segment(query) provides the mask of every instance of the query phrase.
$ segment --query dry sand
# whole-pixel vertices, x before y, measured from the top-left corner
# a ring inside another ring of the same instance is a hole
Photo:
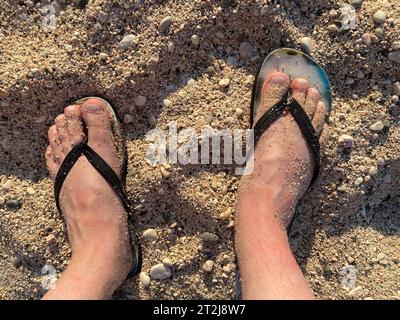
[[[55,208],[51,183],[45,167],[44,154],[48,126],[68,103],[83,96],[100,95],[112,101],[122,118],[128,114],[126,127],[129,162],[128,192],[139,219],[139,234],[152,227],[158,232],[155,241],[143,240],[144,273],[167,257],[174,263],[172,277],[164,281],[153,280],[147,289],[135,278],[126,282],[115,296],[124,299],[207,299],[238,298],[233,241],[234,235],[233,222],[235,199],[240,179],[234,175],[232,166],[171,166],[168,177],[161,174],[160,167],[150,167],[145,160],[147,145],[144,136],[151,127],[166,129],[169,121],[174,120],[182,127],[248,128],[251,88],[258,65],[269,52],[282,46],[300,48],[301,37],[310,37],[314,44],[312,55],[328,72],[333,88],[335,110],[324,132],[325,145],[320,177],[298,206],[290,243],[318,299],[400,299],[400,222],[399,105],[392,96],[400,91],[394,84],[400,80],[400,64],[393,61],[400,46],[400,4],[398,0],[365,0],[357,11],[358,23],[353,31],[335,32],[344,1],[323,0],[275,1],[122,1],[91,0],[83,9],[73,4],[86,1],[62,1],[56,16],[56,29],[43,30],[40,10],[46,1],[1,0],[0,7],[0,299],[38,299],[43,295],[41,267],[50,262],[60,273],[67,264],[70,252],[62,220]],[[356,282],[348,289],[343,288],[341,269],[350,266],[356,271]],[[218,234],[219,241],[209,246],[203,245],[201,236],[205,231]],[[242,42],[249,42],[255,50],[249,58],[240,57],[239,48]],[[135,45],[123,50],[119,44],[123,37],[130,34],[137,36]],[[378,10],[386,11],[387,15],[384,25],[374,22],[372,15]],[[160,35],[159,24],[167,16],[172,17],[172,26]],[[211,274],[201,270],[205,260],[213,260],[214,266]],[[135,106],[135,99],[139,94],[148,98],[143,106]],[[222,78],[230,78],[230,85],[221,91],[218,84]],[[382,120],[384,128],[375,132],[369,127]],[[10,200],[18,200],[20,209],[12,209]],[[198,35],[199,46],[192,45],[192,35]],[[174,42],[174,50],[167,50],[170,42]],[[343,138],[351,146],[343,149]],[[243,116],[237,116],[238,108],[243,110]],[[166,97],[171,103],[161,103]]]

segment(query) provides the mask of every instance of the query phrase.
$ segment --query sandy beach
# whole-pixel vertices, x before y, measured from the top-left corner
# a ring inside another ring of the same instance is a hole
[[[148,143],[145,138],[148,131],[157,128],[167,131],[169,122],[175,121],[179,128],[192,128],[200,132],[206,125],[216,129],[248,129],[251,91],[257,69],[267,55],[276,48],[287,47],[305,50],[326,70],[332,85],[333,111],[322,135],[322,159],[320,176],[298,205],[289,240],[296,257],[318,299],[400,299],[400,41],[400,0],[313,1],[223,0],[192,1],[152,0],[27,1],[2,0],[0,4],[0,299],[40,299],[44,293],[42,268],[47,264],[60,274],[68,264],[70,253],[64,222],[55,206],[52,182],[48,174],[44,158],[48,128],[69,103],[86,96],[100,96],[109,100],[123,119],[129,160],[126,186],[143,248],[143,275],[127,280],[115,294],[115,299],[240,299],[240,278],[234,251],[234,223],[236,196],[240,181],[232,165],[150,165],[146,159]],[[163,262],[170,267],[171,276],[163,281],[148,277],[151,268]]]

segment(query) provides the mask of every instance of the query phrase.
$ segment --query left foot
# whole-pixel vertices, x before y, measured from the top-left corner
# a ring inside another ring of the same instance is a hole
[[[130,247],[127,219],[127,214],[120,200],[113,190],[85,157],[81,156],[70,171],[63,184],[60,196],[60,203],[63,215],[67,225],[68,235],[72,250],[72,259],[67,269],[71,274],[71,269],[85,281],[85,276],[89,277],[107,292],[103,292],[105,296],[111,295],[121,284],[126,278],[132,263],[132,255]],[[55,125],[51,126],[48,134],[50,143],[46,152],[46,158],[49,171],[54,179],[63,161],[72,148],[83,141],[85,136],[83,127],[87,128],[89,146],[101,156],[118,175],[120,175],[120,164],[111,127],[111,117],[106,105],[100,99],[90,99],[81,106],[77,105],[68,106],[63,113],[56,118]]]

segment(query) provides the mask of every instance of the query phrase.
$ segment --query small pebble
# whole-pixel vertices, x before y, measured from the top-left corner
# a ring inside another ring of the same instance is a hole
[[[174,264],[170,258],[164,258],[162,261],[162,263],[166,266],[170,268],[173,268],[174,266]]]
[[[197,45],[198,47],[200,43],[200,39],[198,35],[192,35],[191,37],[191,41],[192,45],[197,47]]]
[[[306,54],[310,54],[312,51],[314,46],[313,41],[311,38],[307,37],[303,37],[300,41],[300,43],[302,51],[306,53]]]
[[[161,166],[160,169],[160,171],[163,177],[166,178],[170,176],[170,173],[165,167]]]
[[[383,122],[381,121],[377,121],[377,122],[370,126],[370,129],[373,131],[379,131],[383,130],[384,126]]]
[[[243,109],[239,108],[236,108],[235,113],[238,118],[240,118],[243,114]]]
[[[120,42],[119,44],[122,49],[128,49],[132,47],[133,46],[138,43],[138,37],[132,34],[131,34],[124,36],[124,37]]]
[[[99,61],[102,62],[106,61],[108,59],[108,55],[105,53],[100,53],[98,57]]]
[[[158,63],[160,59],[160,57],[158,53],[155,53],[151,56],[150,61],[154,63]]]
[[[357,187],[359,185],[363,182],[363,178],[362,177],[358,177],[355,181],[354,183]]]
[[[377,167],[373,166],[371,166],[368,171],[368,173],[371,177],[372,176],[376,175],[378,171]]]
[[[386,20],[387,15],[386,14],[384,11],[380,10],[378,10],[373,16],[374,21],[380,24],[384,23]]]
[[[145,230],[143,233],[143,237],[147,240],[152,240],[156,239],[158,235],[157,236],[157,231],[154,229],[150,229],[152,228]]]
[[[395,95],[391,97],[391,102],[395,104],[399,102],[399,96]]]
[[[221,79],[219,82],[219,87],[221,88],[225,88],[229,86],[230,84],[230,79],[228,78],[223,78],[225,79]]]
[[[345,148],[352,148],[353,144],[353,140],[354,140],[352,136],[344,134],[345,135],[341,135],[338,140],[338,145],[339,147],[344,149]]]
[[[12,263],[15,268],[19,268],[21,266],[22,260],[20,256],[14,256],[12,259]]]
[[[125,114],[124,119],[124,123],[127,124],[132,123],[133,121],[133,117],[129,114]]]
[[[48,235],[45,239],[47,243],[47,244],[51,246],[56,244],[57,241],[55,240],[57,240],[55,236],[53,234],[49,234],[51,235]]]
[[[253,53],[254,49],[252,45],[250,43],[246,42],[242,42],[239,47],[239,53],[242,58],[249,58]]]
[[[13,181],[12,180],[8,180],[3,184],[2,188],[5,190],[9,190],[11,189],[13,185]]]
[[[34,188],[30,187],[27,188],[27,193],[30,195],[34,195],[36,192]]]
[[[162,280],[164,280],[170,277],[171,275],[171,269],[163,264],[161,263],[162,264],[158,264],[152,267],[150,271],[150,276],[155,279]]]
[[[175,48],[175,46],[174,42],[170,42],[169,41],[168,46],[167,48],[169,53],[170,53],[174,52]]]
[[[400,96],[400,82],[397,82],[393,84],[393,94],[399,96]]]
[[[35,77],[38,77],[40,73],[40,70],[37,68],[33,68],[30,70],[30,74]]]
[[[170,29],[172,22],[172,17],[168,16],[164,18],[163,18],[160,23],[159,28],[161,34],[165,33]]]
[[[19,200],[15,199],[10,199],[6,201],[5,205],[7,209],[14,210],[18,210],[20,208],[20,204]]]
[[[226,274],[230,274],[232,272],[232,268],[230,264],[228,264],[223,267],[223,272]]]
[[[339,31],[339,28],[334,24],[329,25],[327,26],[327,30],[331,32],[335,32],[335,33]]]
[[[400,64],[400,51],[393,51],[395,52],[391,52],[388,54],[388,58],[389,60],[397,63]]]
[[[202,235],[202,240],[205,242],[215,242],[219,241],[219,237],[216,234],[208,232],[204,232]]]
[[[147,100],[145,96],[141,95],[140,95],[136,97],[135,96],[134,102],[136,106],[144,106]]]
[[[162,103],[163,106],[165,107],[169,107],[170,106],[172,102],[168,99],[164,99]]]
[[[5,198],[1,197],[0,198],[0,207],[3,207],[4,206],[6,202]]]
[[[141,283],[144,287],[149,287],[151,280],[151,278],[144,272],[140,272],[139,278]]]
[[[99,22],[103,23],[107,22],[108,18],[108,14],[106,12],[102,11],[101,10],[98,14],[97,18],[99,21]]]
[[[190,79],[187,81],[187,85],[192,86],[194,86],[196,82],[195,81],[194,79]]]
[[[209,273],[211,273],[214,265],[214,262],[210,260],[207,260],[203,265],[202,269],[206,272]]]
[[[67,53],[71,53],[73,50],[73,49],[72,45],[67,44],[64,46]]]
[[[350,1],[352,2],[350,3],[353,7],[358,8],[362,6],[363,0],[352,0],[354,1]]]

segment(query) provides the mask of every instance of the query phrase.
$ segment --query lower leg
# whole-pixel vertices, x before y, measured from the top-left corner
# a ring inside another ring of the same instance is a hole
[[[255,190],[245,189],[248,193],[245,198],[239,200],[237,222],[237,233],[236,238],[242,285],[242,294],[244,299],[313,299],[314,295],[304,277],[290,249],[285,229],[277,216],[284,213],[273,205],[273,200],[268,198],[269,188]]]

